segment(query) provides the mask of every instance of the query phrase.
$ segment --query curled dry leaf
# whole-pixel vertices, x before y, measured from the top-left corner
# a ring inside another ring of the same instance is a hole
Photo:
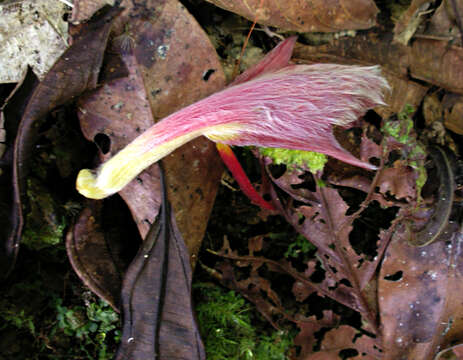
[[[110,208],[114,208],[114,200],[110,199],[105,205],[101,202],[88,202],[88,206],[81,213],[74,224],[68,232],[66,238],[66,248],[69,259],[74,269],[82,281],[95,293],[110,304],[116,311],[120,312],[120,295],[123,275],[135,253],[139,240],[136,236],[127,234],[128,230],[124,217],[125,213],[119,211],[112,215],[112,220],[110,224],[103,220],[104,212]]]
[[[439,6],[433,15],[426,27],[425,36],[433,37],[452,41],[456,44],[463,45],[461,37],[462,35],[458,25],[459,20],[458,19],[463,13],[463,2],[456,0],[446,0],[441,2]]]
[[[257,18],[257,22],[264,25],[276,27],[286,30],[302,32],[334,32],[342,30],[349,30],[368,29],[376,24],[376,17],[378,9],[373,1],[369,0],[353,0],[355,1],[333,0],[328,1],[320,0],[314,0],[306,2],[283,2],[276,0],[268,0],[264,1],[256,0],[245,1],[223,0],[207,0],[215,5],[227,10],[238,14],[252,21]]]
[[[14,142],[12,174],[8,172],[2,175],[4,182],[11,181],[5,178],[12,175],[13,198],[5,210],[13,220],[12,227],[6,230],[8,234],[2,239],[4,243],[1,256],[2,274],[7,274],[13,265],[16,257],[23,225],[22,206],[27,201],[26,190],[26,178],[34,143],[37,138],[40,121],[47,113],[56,107],[65,103],[87,90],[95,87],[100,69],[107,40],[114,17],[120,13],[119,9],[105,9],[94,17],[76,38],[74,44],[66,50],[45,76],[43,80],[34,89],[24,109],[20,123],[12,127],[18,131]],[[6,191],[12,192],[11,188]]]
[[[75,0],[72,2],[73,6],[72,13],[70,22],[77,23],[85,21],[90,18],[93,14],[106,5],[114,5],[115,0]]]
[[[408,9],[404,12],[400,18],[396,23],[394,29],[394,40],[405,45],[407,45],[409,41],[416,31],[419,26],[425,19],[424,15],[432,4],[432,1],[428,0],[413,0]]]

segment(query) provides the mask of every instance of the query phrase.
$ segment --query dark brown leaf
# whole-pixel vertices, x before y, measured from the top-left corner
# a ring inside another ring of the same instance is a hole
[[[294,344],[301,347],[300,355],[297,359],[303,360],[312,354],[316,343],[316,339],[315,334],[324,327],[333,327],[337,324],[339,320],[338,316],[334,315],[332,311],[323,311],[323,316],[320,320],[315,316],[308,318],[302,319],[297,322],[297,326],[300,328],[300,332],[298,334],[294,339]]]
[[[238,14],[252,21],[257,18],[258,23],[269,26],[277,27],[286,30],[302,32],[333,32],[344,30],[366,29],[376,25],[376,17],[378,10],[374,2],[370,0],[357,0],[353,1],[335,0],[313,0],[309,2],[288,2],[284,3],[277,0],[268,0],[264,1],[256,0],[247,1],[221,0],[207,0],[215,5]]]
[[[452,41],[456,44],[463,45],[461,37],[462,37],[461,30],[458,25],[458,24],[463,13],[463,3],[459,0],[446,0],[442,1],[429,22],[426,27],[426,35],[444,40]]]
[[[205,355],[197,326],[195,322],[191,297],[191,283],[192,275],[188,252],[180,233],[175,223],[175,217],[167,200],[165,186],[163,186],[163,200],[160,212],[124,278],[122,293],[122,302],[124,318],[123,335],[116,359],[144,360],[149,359],[182,359],[186,360],[205,359]]]
[[[379,182],[380,186],[379,191],[388,196],[393,196],[397,199],[401,199],[410,200],[416,198],[416,187],[417,173],[404,161],[397,160],[399,161],[394,162],[393,167],[383,169],[380,175]]]
[[[82,30],[71,47],[67,49],[46,75],[43,81],[35,87],[24,110],[18,129],[14,145],[12,179],[12,188],[8,189],[9,193],[13,190],[13,199],[4,210],[12,220],[6,237],[1,240],[6,244],[3,250],[0,273],[4,275],[10,272],[14,263],[18,248],[23,224],[22,207],[27,203],[25,183],[29,164],[29,160],[32,156],[34,141],[36,140],[39,128],[39,121],[52,109],[69,101],[83,92],[96,86],[99,70],[101,66],[104,51],[111,26],[112,20],[122,11],[117,8],[109,8],[96,15]],[[9,176],[7,172],[3,177]],[[9,181],[5,179],[5,183]]]

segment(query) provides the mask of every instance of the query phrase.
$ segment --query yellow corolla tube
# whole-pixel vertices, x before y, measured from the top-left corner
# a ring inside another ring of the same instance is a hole
[[[84,169],[79,172],[76,182],[76,187],[79,193],[88,198],[95,199],[102,199],[111,195],[119,191],[125,186],[147,167],[156,162],[182,145],[201,135],[200,132],[192,132],[175,138],[162,144],[157,145],[150,149],[149,144],[145,144],[147,140],[145,135],[150,135],[145,132],[113,157],[103,164],[96,170]]]

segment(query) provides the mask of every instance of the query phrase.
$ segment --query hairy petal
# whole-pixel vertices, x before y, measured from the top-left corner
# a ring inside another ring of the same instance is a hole
[[[120,190],[142,170],[193,138],[203,135],[214,141],[232,145],[252,145],[262,147],[274,147],[321,152],[351,164],[373,170],[374,166],[356,158],[340,146],[332,132],[332,125],[348,127],[370,108],[383,103],[383,91],[388,88],[386,80],[382,78],[378,66],[367,67],[324,64],[314,65],[290,65],[273,72],[265,72],[252,80],[229,87],[181,110],[163,119],[137,138],[119,153],[100,167],[95,174],[88,170],[82,170],[77,179],[77,188],[83,195],[93,198],[101,198],[112,194]]]
[[[288,38],[281,42],[273,49],[260,61],[255,65],[251,67],[241,74],[235,78],[231,85],[236,85],[253,79],[263,74],[279,70],[287,66],[291,58],[293,49],[297,39],[296,35]]]

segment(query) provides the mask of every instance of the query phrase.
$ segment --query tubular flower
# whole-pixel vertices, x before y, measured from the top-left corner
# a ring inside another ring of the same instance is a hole
[[[336,125],[347,128],[370,108],[383,104],[383,91],[388,88],[386,80],[382,77],[378,66],[365,67],[330,64],[298,65],[284,65],[269,57],[265,66],[258,65],[240,77],[229,87],[166,117],[147,130],[95,171],[85,169],[80,172],[77,179],[77,188],[80,193],[89,198],[100,199],[116,193],[148,166],[157,161],[188,141],[202,135],[213,141],[229,145],[246,146],[273,147],[320,152],[351,164],[368,169],[376,169],[373,165],[358,159],[341,147],[332,133],[332,127]],[[292,38],[283,43],[271,53],[275,54],[290,43],[290,52],[296,39]]]

